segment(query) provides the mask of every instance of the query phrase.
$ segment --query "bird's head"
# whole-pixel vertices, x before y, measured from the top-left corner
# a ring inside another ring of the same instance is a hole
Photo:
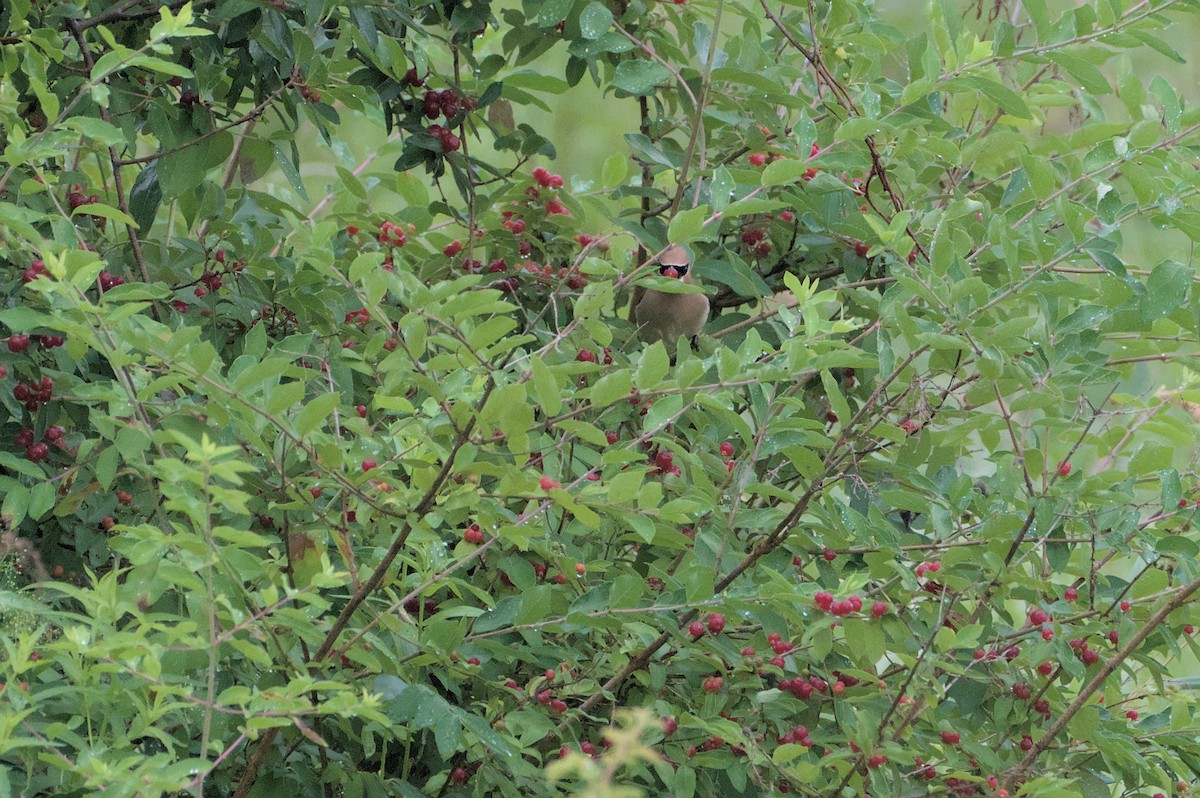
[[[682,247],[671,245],[660,255],[658,263],[658,271],[661,276],[673,279],[685,279],[689,273],[690,267],[690,259],[687,253]]]

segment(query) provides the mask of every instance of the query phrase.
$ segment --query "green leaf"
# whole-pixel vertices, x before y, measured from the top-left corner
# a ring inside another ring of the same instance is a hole
[[[735,182],[729,170],[723,166],[719,166],[714,170],[709,185],[709,193],[711,206],[714,211],[721,211],[730,203],[735,187]]]
[[[1102,73],[1093,65],[1082,58],[1062,49],[1052,49],[1047,54],[1048,59],[1059,65],[1079,81],[1082,87],[1091,94],[1100,95],[1111,93],[1111,87]]]
[[[612,27],[613,14],[603,3],[593,0],[582,12],[579,19],[580,32],[583,38],[591,40],[597,39]]]
[[[590,391],[590,396],[592,404],[597,407],[604,407],[629,397],[632,386],[631,375],[629,369],[622,369],[601,378]]]
[[[556,415],[560,412],[562,405],[562,396],[558,383],[550,369],[541,359],[536,357],[531,360],[531,372],[536,396],[543,413],[551,416]]]
[[[130,213],[138,230],[148,230],[153,223],[162,199],[162,190],[159,184],[156,164],[151,164],[139,173],[130,191],[129,198]]]
[[[138,227],[137,223],[132,217],[116,208],[103,204],[96,203],[79,206],[73,211],[73,215],[79,216],[83,215],[96,216],[113,220],[118,222],[135,228]]]
[[[761,185],[766,186],[772,186],[788,184],[796,182],[806,173],[810,166],[807,162],[793,158],[781,158],[766,165],[762,172]]]
[[[1183,494],[1181,481],[1178,471],[1174,469],[1167,469],[1159,472],[1160,484],[1160,499],[1164,509],[1171,510],[1178,508]]]
[[[1170,260],[1156,265],[1146,283],[1146,294],[1143,298],[1142,307],[1142,315],[1147,322],[1168,316],[1185,302],[1192,284],[1193,271],[1182,264]]]
[[[671,242],[677,244],[685,244],[698,237],[702,231],[704,222],[711,214],[707,205],[700,206],[679,212],[671,219],[668,229],[668,237]]]
[[[303,409],[297,414],[293,422],[297,434],[302,436],[307,434],[320,425],[332,415],[334,409],[342,399],[339,393],[329,392],[318,396],[305,405]]]
[[[957,90],[961,87],[965,87],[971,91],[980,92],[992,100],[1006,113],[1018,119],[1030,119],[1032,116],[1027,106],[1019,94],[1010,88],[997,81],[975,76],[964,76],[948,81],[943,87],[949,90]]]
[[[565,20],[573,5],[575,0],[544,0],[536,19],[540,27],[551,27]]]
[[[671,72],[658,63],[647,59],[633,59],[622,61],[618,66],[613,77],[613,86],[635,96],[646,96],[652,94],[657,86],[671,78]]]
[[[657,341],[644,349],[637,369],[636,384],[639,390],[649,390],[655,387],[668,373],[670,366],[669,356],[661,341]]]
[[[272,145],[272,151],[276,163],[286,178],[293,188],[301,198],[307,201],[308,197],[297,169],[295,165],[284,153],[278,145]]]

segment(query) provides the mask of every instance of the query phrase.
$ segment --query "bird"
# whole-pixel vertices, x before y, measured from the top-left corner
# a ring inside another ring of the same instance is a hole
[[[701,293],[667,293],[651,289],[637,288],[631,304],[631,320],[637,325],[639,337],[647,344],[662,340],[668,351],[673,351],[680,337],[687,337],[695,349],[698,335],[708,319],[710,307],[708,297]],[[679,280],[693,285],[688,252],[681,247],[673,244],[665,248],[658,257],[658,272],[661,276]]]

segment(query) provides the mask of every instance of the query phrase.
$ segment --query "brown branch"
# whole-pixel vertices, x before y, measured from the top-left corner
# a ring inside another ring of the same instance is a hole
[[[1080,690],[1075,698],[1013,769],[1004,774],[1003,785],[1011,791],[1016,782],[1020,781],[1033,765],[1039,755],[1047,749],[1075,716],[1087,703],[1095,692],[1101,688],[1106,680],[1174,610],[1183,605],[1200,587],[1200,577],[1183,586],[1138,629]]]
[[[160,17],[160,8],[156,7],[150,10],[131,12],[130,9],[144,4],[146,0],[126,0],[93,17],[87,19],[70,22],[72,28],[77,27],[82,31],[101,25],[147,19]],[[188,0],[175,0],[162,6],[174,11],[186,5]],[[212,4],[215,0],[198,0],[194,5],[194,10],[198,11]]]
[[[126,193],[124,187],[120,169],[120,160],[115,146],[108,146],[108,151],[113,179],[113,186],[117,196],[117,207],[127,216],[131,215]],[[142,281],[148,284],[151,282],[148,265],[143,254],[140,240],[135,225],[126,223],[126,229],[135,261],[138,265]],[[93,71],[95,63],[84,36],[84,29],[78,21],[68,21],[68,27],[79,48],[89,73]],[[98,110],[103,121],[112,124],[111,114],[106,104],[101,104]],[[151,304],[151,312],[156,321],[159,320],[157,307]]]
[[[143,156],[117,160],[117,165],[126,166],[152,162],[194,146],[218,134],[256,119],[263,114],[266,109],[290,84],[284,82],[262,101],[240,117],[205,133],[180,145]]]
[[[310,662],[315,665],[327,656],[359,607],[379,588],[392,564],[403,548],[412,530],[411,522],[406,521],[372,574],[352,596],[337,618]],[[470,433],[477,421],[479,413],[497,385],[490,378],[476,405],[476,411],[460,432],[456,443],[444,460],[443,466],[410,514],[421,519],[431,510],[454,465],[457,455],[468,441]],[[233,793],[231,798],[244,798],[255,783],[257,775],[273,743],[278,728],[271,728],[264,732]]]

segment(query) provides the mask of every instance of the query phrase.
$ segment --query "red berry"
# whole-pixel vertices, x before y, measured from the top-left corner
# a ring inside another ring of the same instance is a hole
[[[1060,477],[1067,477],[1071,472],[1072,468],[1069,461],[1063,461],[1058,465],[1057,472]]]
[[[1128,719],[1132,721],[1137,721],[1139,717],[1139,713],[1134,710],[1130,710],[1125,713],[1125,715]]]
[[[1119,605],[1121,612],[1127,612],[1130,610],[1131,606],[1130,602],[1126,600],[1122,600]]]
[[[44,443],[41,442],[33,444],[27,448],[26,453],[29,460],[33,462],[39,462],[47,458],[49,454],[49,447]]]
[[[458,785],[464,784],[468,781],[469,775],[468,771],[462,767],[458,767],[452,770],[450,778],[451,782]]]
[[[782,211],[779,215],[779,220],[786,222],[790,222],[794,220],[794,215],[792,211]]]
[[[596,356],[591,350],[584,348],[585,349],[580,349],[575,359],[580,362],[596,362]]]
[[[710,615],[707,621],[707,627],[710,632],[715,635],[720,633],[725,628],[726,620],[723,614],[715,613]]]
[[[1087,665],[1095,665],[1099,660],[1099,653],[1094,649],[1087,648],[1082,651],[1081,656],[1082,661]]]
[[[829,592],[821,591],[815,594],[814,599],[815,604],[820,608],[826,611],[831,609],[833,602],[833,597]]]
[[[566,703],[560,699],[555,699],[550,702],[550,706],[553,711],[560,714],[566,711],[568,707]]]
[[[464,542],[475,545],[483,544],[484,536],[480,527],[478,524],[471,524],[463,533],[463,538]]]
[[[1048,661],[1044,661],[1037,666],[1037,671],[1043,675],[1049,676],[1053,672],[1054,666],[1052,662]]]
[[[360,418],[365,418],[367,413],[367,408],[363,405],[357,405],[355,408]]]
[[[721,455],[725,457],[733,457],[735,450],[733,444],[728,441],[720,443],[719,450]]]
[[[837,558],[837,552],[831,548],[825,548],[822,554],[823,558],[827,561],[831,562]]]
[[[765,164],[767,159],[766,153],[750,153],[747,159],[750,164],[757,167]]]
[[[887,613],[889,608],[887,604],[881,601],[877,601],[872,604],[871,613],[874,618],[882,618]]]
[[[1012,686],[1011,691],[1017,697],[1023,700],[1028,700],[1031,695],[1031,691],[1028,685],[1021,683],[1017,683]]]
[[[881,754],[877,754],[869,757],[868,760],[868,766],[873,769],[876,769],[880,767],[888,761],[886,756]]]
[[[673,465],[673,456],[671,452],[667,450],[660,450],[655,457],[655,465],[660,469],[666,471],[670,470]]]
[[[1042,609],[1038,608],[1030,611],[1029,616],[1030,625],[1039,626],[1045,623],[1049,620],[1048,614]]]
[[[606,434],[606,440],[609,445],[612,445],[617,443],[619,439],[619,434],[612,432]]]
[[[362,471],[366,472],[369,471],[377,466],[377,462],[373,459],[366,459],[362,461],[361,466]]]
[[[1185,634],[1191,635],[1195,632],[1195,627],[1191,624],[1187,624],[1182,628]]]
[[[23,352],[29,346],[30,340],[30,336],[22,333],[10,336],[7,342],[7,346],[10,352],[17,353]]]
[[[699,621],[694,621],[689,624],[688,630],[690,635],[694,638],[698,638],[704,635],[705,631],[705,625]]]
[[[1073,602],[1077,600],[1078,596],[1078,591],[1073,587],[1069,587],[1064,590],[1063,595],[1064,600],[1069,602]]]
[[[542,490],[547,491],[561,487],[561,483],[552,479],[550,476],[543,475],[540,479],[539,485]]]
[[[1030,735],[1023,735],[1020,741],[1020,746],[1021,750],[1026,751],[1030,751],[1033,747],[1033,741]]]
[[[960,742],[960,733],[953,731],[943,731],[940,735],[943,742],[948,745],[958,745]]]
[[[705,679],[703,683],[703,689],[707,692],[712,693],[716,693],[721,691],[723,687],[723,677],[719,676],[713,676]]]

